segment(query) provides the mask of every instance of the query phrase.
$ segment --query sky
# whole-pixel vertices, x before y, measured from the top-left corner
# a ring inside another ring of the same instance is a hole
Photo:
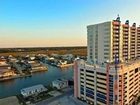
[[[107,21],[110,21],[116,18],[118,14],[120,15],[122,23],[124,23],[127,18],[130,22],[131,25],[134,21],[135,22],[139,25],[140,25],[140,12],[139,14],[140,8],[140,0],[0,0],[0,48],[15,47],[50,47],[73,46],[86,46],[87,40],[87,34],[86,29],[87,25],[99,23]]]

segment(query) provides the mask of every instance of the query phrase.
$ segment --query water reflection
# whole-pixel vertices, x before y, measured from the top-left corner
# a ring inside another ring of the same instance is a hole
[[[58,78],[62,78],[71,79],[73,76],[73,67],[64,68],[62,69],[48,65],[47,64],[48,68],[48,71],[42,72],[40,72],[34,73],[32,77],[20,78],[6,81],[2,82],[0,82],[0,98],[1,98],[13,95],[19,94],[21,89],[27,87],[34,85],[41,84],[45,85],[49,85],[52,81],[58,79]]]
[[[0,84],[0,88],[1,86],[5,87],[12,85],[15,83],[15,79],[9,79],[11,80],[1,81]],[[2,84],[3,85],[1,85],[1,84]]]

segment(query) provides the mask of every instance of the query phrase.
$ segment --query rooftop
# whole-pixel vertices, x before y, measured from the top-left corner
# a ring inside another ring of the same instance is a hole
[[[20,91],[26,93],[27,93],[34,90],[38,89],[42,89],[46,90],[48,89],[44,87],[44,86],[40,84],[38,85],[37,85],[25,88]]]

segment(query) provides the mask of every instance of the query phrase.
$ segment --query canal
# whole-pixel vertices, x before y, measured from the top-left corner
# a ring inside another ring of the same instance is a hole
[[[2,98],[10,96],[19,94],[21,89],[24,88],[39,84],[47,85],[51,84],[52,81],[57,79],[62,78],[71,79],[73,76],[73,68],[71,67],[63,69],[63,70],[59,68],[48,65],[47,64],[48,69],[49,70],[45,72],[41,72],[35,73],[31,76],[33,77],[20,78],[6,81],[0,82],[0,98]]]

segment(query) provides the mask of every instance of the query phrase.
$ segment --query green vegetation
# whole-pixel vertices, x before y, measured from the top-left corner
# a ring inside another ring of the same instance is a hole
[[[87,48],[85,47],[49,47],[47,48],[10,48],[0,49],[0,56],[6,56],[10,55],[17,56],[22,56],[36,54],[45,54],[50,55],[54,53],[57,54],[72,54],[76,56],[86,56],[87,54]]]
[[[48,89],[47,93],[48,92],[52,91],[57,90],[50,85],[47,86],[44,86]]]

